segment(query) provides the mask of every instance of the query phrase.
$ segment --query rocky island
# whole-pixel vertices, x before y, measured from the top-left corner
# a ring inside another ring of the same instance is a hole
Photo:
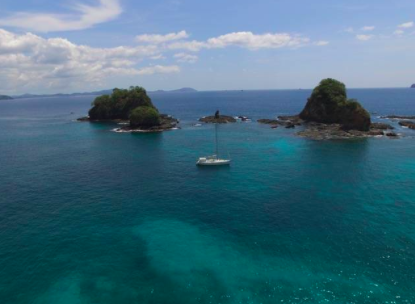
[[[147,132],[159,132],[173,129],[177,127],[178,120],[166,114],[160,114],[158,110],[153,104],[145,89],[137,86],[129,89],[114,89],[111,95],[103,95],[96,98],[92,104],[93,107],[90,109],[87,117],[79,118],[78,121],[127,123],[128,125],[117,129],[117,131],[124,132],[136,131]]]
[[[323,79],[318,86],[313,91],[305,107],[299,115],[291,116],[279,116],[276,120],[264,119],[257,120],[258,122],[272,125],[273,128],[280,126],[287,128],[294,128],[303,124],[304,129],[296,134],[302,137],[320,140],[329,139],[342,139],[381,136],[385,135],[392,137],[397,137],[396,133],[389,131],[394,128],[388,124],[378,123],[371,123],[370,115],[361,105],[357,100],[347,98],[346,88],[344,84],[334,79]]]

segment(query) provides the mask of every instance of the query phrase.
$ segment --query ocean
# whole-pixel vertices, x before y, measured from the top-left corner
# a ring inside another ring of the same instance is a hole
[[[170,114],[181,120],[181,129],[162,133],[114,133],[115,124],[76,122],[76,118],[86,115],[94,96],[0,101],[0,304],[78,304],[181,303],[415,303],[415,132],[378,117],[390,114],[415,115],[415,89],[355,89],[348,91],[349,97],[356,98],[371,112],[373,120],[392,123],[403,136],[397,139],[375,138],[341,141],[316,141],[295,137],[297,130],[275,129],[253,122],[219,125],[219,152],[232,158],[232,166],[224,168],[199,168],[195,164],[198,157],[214,152],[214,125],[195,126],[199,117],[213,114],[218,108],[223,114],[248,116],[254,120],[298,113],[304,106],[311,90],[235,91],[152,94],[153,103],[164,113]]]

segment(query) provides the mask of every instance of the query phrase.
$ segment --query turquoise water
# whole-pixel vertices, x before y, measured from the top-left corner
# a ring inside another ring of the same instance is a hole
[[[311,91],[286,91],[206,92],[183,94],[156,94],[151,97],[163,112],[171,113],[182,120],[183,129],[159,134],[121,134],[110,132],[116,125],[79,123],[73,120],[86,112],[93,97],[1,101],[0,107],[0,304],[175,303],[415,303],[415,131],[397,128],[405,136],[399,139],[378,138],[361,140],[317,142],[292,136],[296,130],[274,129],[253,122],[219,126],[221,152],[234,159],[230,168],[199,168],[194,165],[197,158],[213,150],[214,126],[193,127],[197,117],[213,113],[218,107],[224,114],[246,115],[256,118],[271,118],[276,115],[298,113]],[[348,95],[359,99],[376,117],[385,114],[415,114],[415,90],[390,89],[386,90],[351,90]]]

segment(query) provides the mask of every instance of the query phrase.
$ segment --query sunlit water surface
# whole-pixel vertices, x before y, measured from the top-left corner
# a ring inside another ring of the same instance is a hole
[[[213,125],[193,126],[198,118],[220,109],[223,114],[246,115],[256,119],[299,113],[311,91],[291,91],[204,92],[181,94],[152,94],[153,101],[160,110],[181,119],[183,129],[159,134],[121,134],[110,131],[117,125],[81,123],[73,121],[87,112],[93,97],[31,99],[0,102],[0,304],[181,303],[415,303],[415,131],[400,128],[396,122],[392,122],[404,136],[398,139],[379,138],[360,140],[318,142],[294,137],[296,130],[274,129],[252,122],[219,126],[220,151],[234,160],[229,168],[199,168],[194,165],[197,157],[213,152],[214,130]],[[373,119],[385,114],[415,114],[415,89],[386,89],[382,90],[350,90],[350,97],[358,98],[373,115]]]

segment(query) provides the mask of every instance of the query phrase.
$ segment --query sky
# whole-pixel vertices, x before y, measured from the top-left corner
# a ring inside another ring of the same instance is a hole
[[[313,88],[322,78],[336,78],[351,88],[408,87],[415,82],[415,1],[411,0],[233,0],[145,0],[0,0],[0,94],[47,93],[67,93],[92,91],[117,87],[122,88],[138,85],[150,90],[192,87],[199,90],[284,89]]]

